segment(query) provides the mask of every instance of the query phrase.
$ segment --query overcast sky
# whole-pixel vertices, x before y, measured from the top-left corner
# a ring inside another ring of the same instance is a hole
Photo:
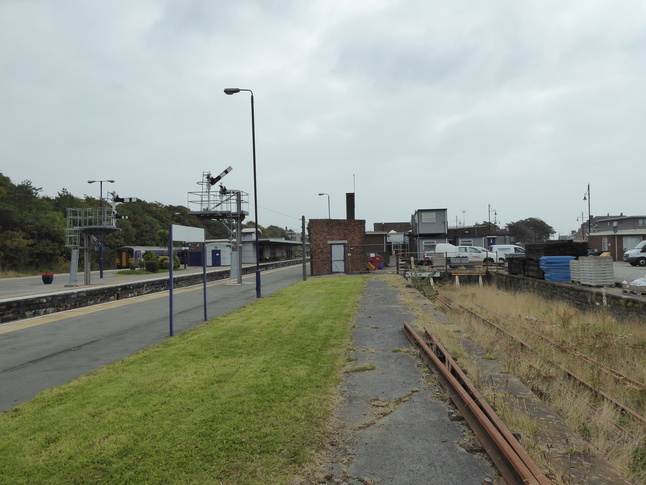
[[[409,221],[416,208],[447,208],[451,225],[496,220],[502,224],[530,217],[541,218],[562,235],[577,227],[588,210],[583,198],[589,182],[592,214],[646,214],[644,158],[646,141],[646,3],[635,0],[491,0],[487,1],[387,0],[55,0],[0,0],[0,171],[15,183],[28,179],[52,197],[65,187],[76,196],[98,196],[99,186],[86,184],[89,179],[116,179],[103,190],[114,190],[121,196],[186,206],[189,192],[199,190],[203,171],[216,175],[230,165],[234,168],[223,180],[224,185],[253,194],[250,93],[225,96],[224,87],[250,88],[254,92],[258,189],[259,223],[299,229],[301,219],[327,218],[329,193],[332,218],[345,218],[345,193],[356,191],[356,215],[371,231],[375,222]],[[254,219],[252,198],[249,219]]]

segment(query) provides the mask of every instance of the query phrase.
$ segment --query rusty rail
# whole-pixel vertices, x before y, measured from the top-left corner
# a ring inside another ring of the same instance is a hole
[[[486,325],[515,342],[522,348],[539,356],[546,362],[560,371],[571,380],[601,399],[612,405],[624,415],[628,416],[646,426],[646,418],[593,385],[560,364],[548,359],[531,346],[493,322],[485,318],[461,304],[451,300],[451,304],[456,305],[462,311],[470,315],[481,323]],[[631,439],[635,438],[619,426],[615,427]],[[445,299],[442,303],[449,308],[451,307]],[[624,375],[615,371],[620,375]],[[639,381],[635,381],[640,384]]]
[[[426,336],[431,344],[426,343],[408,322],[404,322],[403,331],[411,343],[419,349],[421,357],[436,373],[439,381],[459,411],[471,428],[507,484],[526,484],[541,485],[551,483],[539,469],[510,431],[504,424],[440,343],[427,331]]]

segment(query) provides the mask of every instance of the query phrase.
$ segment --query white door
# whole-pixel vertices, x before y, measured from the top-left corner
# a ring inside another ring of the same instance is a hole
[[[345,244],[331,244],[331,273],[345,273]]]

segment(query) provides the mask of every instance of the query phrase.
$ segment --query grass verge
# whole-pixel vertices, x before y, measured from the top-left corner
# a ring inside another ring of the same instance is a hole
[[[325,445],[325,435],[351,336],[353,321],[365,277],[349,278],[313,279],[293,286],[172,339],[37,396],[31,401],[0,415],[0,484],[112,483],[241,484],[311,483],[317,472],[316,455]]]

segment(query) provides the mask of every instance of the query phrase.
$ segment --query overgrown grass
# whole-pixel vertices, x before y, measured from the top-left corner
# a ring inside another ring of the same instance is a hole
[[[646,469],[638,453],[646,435],[641,423],[630,422],[609,405],[602,405],[591,395],[562,377],[548,362],[555,362],[574,372],[599,389],[643,415],[646,411],[646,393],[643,388],[600,371],[599,363],[611,367],[640,382],[646,382],[646,327],[636,319],[617,320],[605,312],[582,312],[564,302],[548,301],[534,294],[505,292],[493,287],[463,286],[459,288],[446,285],[439,292],[495,322],[500,327],[531,345],[538,353],[524,352],[509,352],[500,335],[485,329],[466,314],[459,315],[460,325],[479,345],[504,363],[505,370],[518,376],[529,386],[540,391],[552,409],[560,414],[567,424],[595,447],[607,459],[636,483],[646,483]],[[619,423],[633,436],[633,440],[619,439],[613,423]],[[584,412],[591,405],[600,409],[599,413],[594,415]],[[558,347],[542,338],[546,337],[564,347]],[[592,358],[593,362],[586,361],[582,355]]]
[[[212,321],[208,324],[42,394],[31,401],[0,416],[0,484],[172,483],[177,484],[247,484],[314,483],[317,472],[315,456],[322,449],[351,335],[353,319],[365,278],[310,279]]]

